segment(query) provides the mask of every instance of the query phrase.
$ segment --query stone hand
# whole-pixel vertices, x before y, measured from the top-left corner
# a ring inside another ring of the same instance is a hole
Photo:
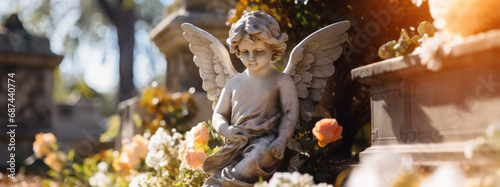
[[[280,138],[279,138],[275,140],[268,146],[267,150],[271,152],[275,158],[281,159],[285,156],[284,155],[285,150],[287,143],[288,142]]]
[[[240,128],[232,126],[230,126],[223,130],[221,134],[227,138],[230,142],[242,142],[247,140],[247,138],[243,133]]]

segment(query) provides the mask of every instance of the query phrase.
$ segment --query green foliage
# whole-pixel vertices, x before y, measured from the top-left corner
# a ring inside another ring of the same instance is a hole
[[[218,152],[225,144],[224,137],[217,132],[213,127],[211,123],[211,119],[207,122],[209,123],[203,122],[202,123],[208,131],[210,135],[209,136],[209,140],[207,144],[205,146],[205,152],[207,155],[211,155]]]
[[[293,141],[300,142],[303,152],[300,153],[305,160],[305,162],[299,170],[302,173],[307,173],[315,177],[314,178],[315,182],[323,182],[332,181],[334,176],[332,172],[334,165],[330,164],[334,157],[332,157],[335,151],[335,147],[339,146],[342,142],[342,139],[330,143],[323,147],[318,146],[318,141],[313,135],[312,131],[317,121],[321,120],[321,117],[313,117],[310,122],[299,121],[299,127],[295,131],[293,137]]]
[[[425,36],[423,35],[428,34],[428,37],[433,37],[436,30],[432,24],[426,21],[422,21],[418,27],[418,32],[420,36]]]
[[[107,130],[105,133],[101,134],[100,141],[103,142],[108,142],[112,140],[117,136],[120,129],[121,120],[119,115],[117,114],[114,115],[108,118],[107,126]]]
[[[178,178],[173,184],[176,186],[202,186],[206,179],[210,176],[202,171],[201,169],[196,169],[194,170],[190,169],[184,168],[180,170],[180,173],[177,178]]]
[[[144,109],[147,114],[142,116],[141,115],[142,123],[149,131],[153,133],[160,127],[175,128],[181,132],[187,131],[186,127],[183,123],[189,120],[196,114],[197,106],[190,92],[167,93],[166,86],[159,86],[154,82],[151,87],[145,88],[142,94],[140,102],[140,106]]]
[[[435,29],[432,24],[426,21],[422,21],[417,29],[419,35],[415,35],[411,38],[409,37],[408,32],[404,29],[401,30],[400,36],[397,42],[394,40],[388,42],[380,47],[378,53],[381,58],[386,59],[392,58],[409,54],[413,52],[416,48],[420,46],[423,39],[434,36]]]
[[[53,186],[55,182],[60,186],[90,186],[89,180],[98,172],[103,172],[110,181],[110,184],[115,184],[112,186],[126,186],[128,183],[125,177],[113,172],[113,168],[111,166],[114,160],[113,151],[112,149],[106,150],[101,150],[99,154],[94,154],[84,159],[80,162],[74,161],[75,151],[71,150],[66,153],[57,150],[58,146],[56,142],[52,147],[52,152],[48,155],[55,153],[59,156],[53,157],[48,156],[44,158],[44,161],[51,169],[45,174],[53,180],[45,179],[40,182],[44,186]],[[97,167],[100,164],[104,164],[106,169],[105,171]],[[62,170],[57,169],[62,165]]]

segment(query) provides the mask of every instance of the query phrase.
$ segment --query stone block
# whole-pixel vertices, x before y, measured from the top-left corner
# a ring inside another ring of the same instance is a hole
[[[352,78],[371,86],[372,138],[372,146],[360,154],[362,159],[364,155],[376,152],[393,151],[410,154],[415,161],[430,164],[443,161],[449,161],[462,162],[466,161],[463,152],[465,142],[484,134],[487,126],[493,122],[500,121],[500,64],[498,59],[500,52],[500,30],[497,30],[467,38],[462,41],[447,44],[452,52],[446,56],[440,56],[443,66],[439,71],[431,71],[421,64],[421,60],[419,54],[412,54],[375,63],[352,70]]]

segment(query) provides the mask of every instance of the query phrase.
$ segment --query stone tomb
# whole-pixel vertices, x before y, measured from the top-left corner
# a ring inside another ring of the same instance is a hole
[[[5,133],[11,130],[6,126],[9,124],[16,124],[15,133],[15,144],[16,167],[33,153],[32,146],[35,134],[41,132],[48,132],[52,131],[52,127],[54,111],[52,99],[53,69],[61,62],[63,57],[55,54],[50,51],[49,42],[48,38],[33,36],[27,33],[18,18],[15,14],[8,18],[4,29],[0,31],[0,107],[0,131],[2,134],[0,138],[0,168],[5,167],[10,153],[7,149],[10,137]],[[15,114],[14,123],[8,123],[9,117],[7,111],[8,78],[7,73],[15,73],[14,77],[15,93]]]
[[[443,161],[466,162],[473,162],[480,165],[481,159],[466,160],[463,153],[465,141],[484,135],[487,125],[500,120],[500,30],[496,30],[466,38],[462,41],[448,44],[451,50],[448,56],[438,52],[438,56],[442,61],[443,67],[437,71],[431,71],[421,64],[419,55],[415,54],[386,60],[352,70],[352,78],[371,86],[372,140],[372,146],[360,154],[360,159],[371,153],[391,151],[410,154],[415,162],[432,165]]]

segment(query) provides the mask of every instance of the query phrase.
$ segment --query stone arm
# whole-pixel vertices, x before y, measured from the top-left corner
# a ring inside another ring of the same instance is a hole
[[[230,121],[231,117],[232,106],[231,104],[232,96],[229,88],[225,87],[222,91],[218,102],[215,107],[214,112],[212,118],[212,125],[215,130],[219,133],[225,137],[231,142],[240,142],[247,139],[242,133],[240,129],[231,125]]]
[[[278,137],[267,149],[272,152],[276,158],[283,159],[285,149],[287,144],[290,140],[293,135],[297,123],[299,118],[299,102],[294,82],[288,75],[283,75],[281,83],[279,86],[279,102],[282,114],[282,116],[279,125],[279,133]]]

